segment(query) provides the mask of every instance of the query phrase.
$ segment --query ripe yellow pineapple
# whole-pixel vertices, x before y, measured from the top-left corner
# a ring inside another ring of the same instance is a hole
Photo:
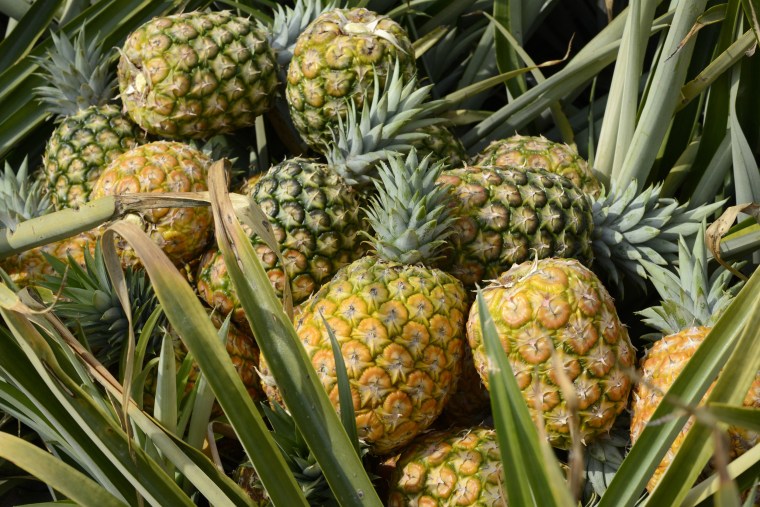
[[[728,306],[741,285],[728,286],[731,274],[725,269],[710,277],[707,270],[707,260],[704,239],[704,230],[699,230],[693,249],[689,248],[682,237],[679,243],[679,263],[675,273],[651,263],[644,264],[662,300],[662,305],[649,308],[640,313],[645,317],[644,322],[666,335],[655,342],[647,351],[641,362],[641,381],[635,389],[631,421],[631,438],[634,443],[643,431],[665,394],[709,333],[712,327]],[[730,455],[732,459],[742,454],[760,442],[760,434],[738,427],[729,427]],[[653,491],[675,456],[693,423],[691,418],[678,435],[647,484],[647,490]],[[744,406],[760,408],[760,371],[744,398]]]
[[[617,416],[626,408],[632,382],[625,370],[634,366],[635,355],[625,327],[620,322],[612,299],[594,273],[573,259],[548,258],[520,264],[507,271],[483,290],[483,296],[532,417],[543,419],[550,444],[559,448],[570,448],[570,412],[553,363],[553,356],[557,355],[579,401],[578,418],[581,437],[586,444],[609,431]],[[476,366],[485,385],[489,388],[488,363],[477,307],[471,309],[467,325],[467,335]]]
[[[373,243],[376,253],[362,258],[345,267],[311,299],[304,303],[296,324],[296,330],[317,373],[334,404],[339,404],[334,358],[326,325],[332,329],[340,345],[351,385],[359,437],[369,445],[370,452],[380,455],[394,452],[428,427],[440,413],[455,388],[461,371],[464,342],[465,292],[460,282],[450,275],[426,265],[435,256],[450,228],[450,211],[445,205],[448,192],[434,183],[442,166],[429,166],[427,159],[419,162],[413,150],[406,159],[393,155],[388,166],[382,164],[377,185],[379,194],[368,211],[369,219],[377,235]],[[269,400],[277,400],[278,393],[269,376],[266,361],[263,356],[260,371]]]
[[[390,484],[389,507],[415,506],[463,506],[506,507],[507,503],[504,478],[504,469],[499,451],[496,432],[483,426],[425,433],[405,448],[393,466]]]
[[[156,141],[132,149],[119,156],[105,169],[96,182],[91,195],[92,200],[109,195],[119,195],[140,192],[197,192],[207,190],[207,172],[211,161],[205,154],[185,144],[167,141]],[[147,233],[162,249],[175,264],[180,265],[191,261],[200,256],[210,237],[212,223],[211,212],[205,207],[189,208],[157,208],[148,210],[140,215],[130,217],[139,222]],[[129,264],[135,261],[133,250],[121,241],[119,247],[124,262]]]

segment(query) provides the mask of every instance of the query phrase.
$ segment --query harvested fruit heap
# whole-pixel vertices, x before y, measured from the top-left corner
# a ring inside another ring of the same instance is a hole
[[[0,122],[0,349],[0,486],[0,505],[25,468],[74,503],[316,505],[633,505],[643,493],[657,506],[694,502],[711,487],[733,500],[748,497],[757,474],[760,395],[759,274],[745,282],[731,275],[752,275],[760,243],[755,226],[743,223],[741,247],[714,247],[724,232],[704,228],[730,204],[760,200],[756,119],[744,116],[756,103],[741,75],[756,74],[755,30],[732,40],[735,29],[689,31],[687,6],[636,5],[641,26],[609,7],[609,18],[569,60],[536,65],[523,50],[554,60],[555,29],[541,20],[579,17],[560,2],[360,2],[296,1],[221,5],[195,0],[182,5],[131,1],[127,17],[114,0],[102,0],[102,12],[70,3],[44,18],[36,4],[0,44],[9,56],[0,55]],[[741,2],[728,2],[721,24],[741,26]],[[658,47],[630,47],[650,31],[668,31]],[[718,61],[734,75],[703,76]],[[731,270],[714,267],[721,254],[735,262]],[[622,54],[611,77],[600,71]],[[739,211],[757,217],[756,205]],[[713,126],[729,124],[728,137]]]

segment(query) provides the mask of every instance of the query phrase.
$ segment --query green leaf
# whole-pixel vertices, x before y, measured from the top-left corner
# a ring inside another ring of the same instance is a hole
[[[667,401],[670,397],[680,399],[680,404],[697,405],[738,344],[740,336],[746,327],[747,316],[760,315],[760,269],[754,274],[721,317],[668,391],[668,395],[652,414],[652,420],[663,421],[662,424],[647,426],[627,455],[600,503],[599,507],[632,505],[637,501],[651,475],[669,448],[688,418],[687,414],[679,415],[679,409]],[[700,470],[704,463],[699,465],[693,456],[692,462],[682,463],[680,467],[671,466],[669,470],[685,475],[676,480],[664,477],[656,491],[659,503],[655,502],[650,505],[677,505],[669,500],[663,500],[662,495],[669,489],[680,495],[681,488],[688,488],[691,483],[684,478],[698,466]],[[739,371],[726,368],[726,373],[721,378],[736,390],[737,382],[732,382]],[[710,437],[703,435],[701,440],[693,440],[691,446],[697,450],[709,447]],[[744,355],[748,354],[750,349],[744,349]],[[718,397],[712,401],[721,401]],[[687,448],[685,443],[681,451]]]
[[[50,454],[18,437],[0,431],[0,457],[7,459],[39,479],[52,488],[67,496],[71,500],[82,506],[101,507],[121,506],[128,505],[111,494],[107,490],[79,471]]]
[[[610,173],[610,181],[620,186],[636,179],[640,191],[648,180],[649,172],[658,154],[662,141],[665,137],[672,117],[678,104],[680,89],[685,81],[686,75],[693,50],[695,39],[684,40],[704,9],[707,0],[692,0],[694,1],[676,3],[674,18],[666,36],[661,57],[654,70],[650,88],[643,104],[637,125],[629,143],[626,144],[626,153],[621,165]]]
[[[501,32],[508,31],[520,45],[523,41],[522,30],[522,0],[494,0],[493,5],[493,19],[496,31],[494,42],[497,66],[500,73],[503,73],[519,69],[521,64],[515,50],[512,45]],[[524,78],[519,77],[507,82],[507,88],[513,97],[518,96],[528,89]]]
[[[117,232],[132,246],[144,265],[168,320],[197,362],[231,424],[235,427],[241,443],[274,501],[289,505],[306,505],[305,499],[282,457],[266,426],[233,366],[229,356],[205,310],[184,276],[175,268],[166,256],[150,238],[134,224],[122,221],[114,224],[104,233],[103,242],[104,254],[117,259],[113,235]]]
[[[276,295],[269,279],[246,234],[235,216],[226,189],[224,162],[218,162],[210,169],[209,184],[217,243],[222,251],[229,274],[260,348],[269,365],[283,399],[300,431],[313,453],[338,501],[345,505],[382,505],[376,492],[324,389],[299,340],[292,323]],[[249,206],[258,206],[249,200]],[[269,486],[264,483],[270,493]]]
[[[40,0],[33,3],[14,29],[11,36],[6,38],[0,42],[0,72],[4,71],[17,61],[28,53],[53,20],[55,13],[63,2],[63,0]]]
[[[760,0],[743,0],[741,1],[745,16],[755,36],[756,42],[760,44]]]

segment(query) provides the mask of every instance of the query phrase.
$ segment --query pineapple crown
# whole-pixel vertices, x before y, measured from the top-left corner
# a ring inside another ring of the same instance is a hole
[[[375,232],[375,238],[370,240],[379,256],[385,259],[405,264],[428,263],[437,259],[436,254],[452,231],[451,226],[454,219],[449,206],[450,195],[447,188],[435,182],[446,165],[441,162],[430,165],[430,155],[419,162],[416,151],[413,147],[405,158],[399,154],[389,154],[387,163],[381,161],[378,172],[380,178],[373,180],[378,193],[371,200],[371,205],[367,212],[368,220]]]
[[[38,74],[52,85],[36,87],[34,91],[40,101],[45,103],[50,112],[65,117],[91,106],[102,106],[113,98],[117,82],[115,74],[110,71],[111,59],[102,53],[97,37],[87,43],[83,27],[73,42],[62,32],[59,36],[52,32],[53,48],[48,51],[45,58],[35,58],[42,70]]]
[[[442,102],[438,101],[425,102],[429,95],[431,85],[417,87],[417,81],[414,76],[406,83],[401,71],[401,65],[397,58],[392,73],[381,91],[379,72],[375,73],[373,94],[371,104],[365,101],[359,114],[353,101],[348,101],[348,114],[345,120],[339,118],[338,127],[333,129],[333,142],[327,145],[325,154],[328,163],[351,185],[360,186],[369,184],[376,175],[377,162],[387,159],[390,152],[408,153],[414,141],[422,139],[427,135],[418,130],[424,127],[442,122],[442,119],[433,117],[435,110]]]
[[[722,206],[723,201],[689,209],[688,203],[680,204],[674,199],[660,197],[663,185],[650,186],[638,195],[636,182],[632,181],[623,189],[612,187],[608,193],[603,192],[592,201],[594,229],[592,243],[596,264],[614,284],[622,289],[622,278],[626,276],[644,290],[647,272],[641,261],[648,261],[660,266],[675,262],[677,258],[679,236],[689,237],[697,233],[703,220]]]
[[[63,261],[47,254],[46,258],[56,272],[52,275],[47,275],[39,285],[48,289],[54,294],[60,293],[62,299],[55,304],[55,312],[67,326],[82,331],[90,349],[99,361],[107,367],[119,361],[128,337],[129,322],[108,275],[100,241],[98,241],[93,255],[87,248],[84,252],[84,268],[73,258]],[[124,275],[132,311],[132,321],[136,335],[140,332],[149,318],[159,306],[158,300],[144,270],[127,267]],[[162,314],[154,328],[156,330],[164,326],[165,320]],[[155,340],[150,346],[157,346],[161,340]]]
[[[306,28],[312,22],[322,13],[336,8],[336,2],[331,0],[323,4],[322,0],[296,0],[294,8],[277,4],[272,25],[268,27],[262,24],[259,25],[266,31],[269,44],[275,51],[278,63],[282,69],[286,69],[292,58],[297,38]]]
[[[703,222],[698,230],[692,250],[687,244],[683,236],[678,237],[678,264],[675,272],[647,260],[640,261],[662,300],[661,305],[648,308],[638,313],[644,317],[643,322],[667,335],[676,333],[686,328],[694,326],[703,326],[712,327],[744,284],[740,282],[728,288],[731,272],[721,267],[710,276],[707,267],[707,258],[704,238],[705,226]]]
[[[28,161],[25,157],[18,170],[14,171],[7,161],[5,162],[4,171],[0,180],[0,226],[13,232],[20,222],[46,214],[51,210],[51,200],[43,184],[42,180],[30,178],[28,172]]]

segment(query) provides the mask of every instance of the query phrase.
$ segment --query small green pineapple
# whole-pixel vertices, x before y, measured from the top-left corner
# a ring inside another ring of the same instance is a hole
[[[37,60],[41,68],[40,75],[51,84],[35,88],[35,93],[48,110],[57,116],[57,125],[46,146],[43,160],[44,180],[56,209],[79,206],[88,200],[95,181],[106,165],[123,152],[145,142],[145,134],[122,112],[119,104],[115,100],[115,77],[110,70],[112,59],[101,51],[98,39],[93,39],[88,43],[83,29],[72,42],[64,35],[51,34],[53,46],[46,56]]]

